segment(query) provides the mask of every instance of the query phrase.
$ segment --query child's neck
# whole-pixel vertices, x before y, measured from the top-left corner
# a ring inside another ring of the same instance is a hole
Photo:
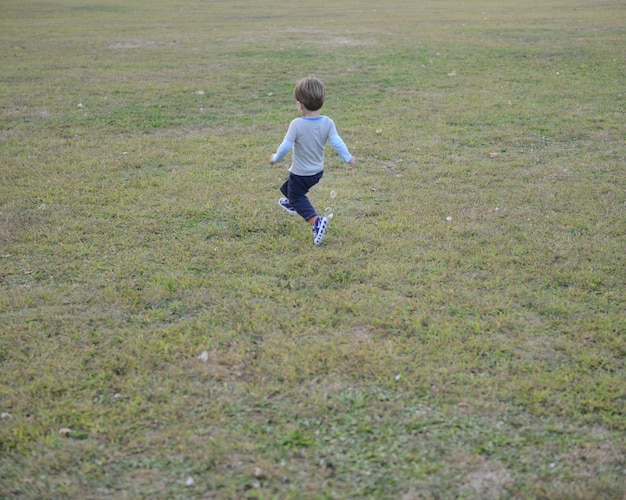
[[[304,109],[303,108],[303,112],[301,114],[303,118],[316,118],[320,117],[320,112],[319,110],[315,111],[311,111]]]

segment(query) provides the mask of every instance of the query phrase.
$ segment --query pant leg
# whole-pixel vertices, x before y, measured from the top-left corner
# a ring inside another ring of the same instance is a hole
[[[287,184],[287,197],[291,206],[295,209],[297,213],[307,221],[318,214],[315,210],[306,195],[310,189],[320,181],[323,175],[323,171],[311,176],[301,176],[290,174]]]

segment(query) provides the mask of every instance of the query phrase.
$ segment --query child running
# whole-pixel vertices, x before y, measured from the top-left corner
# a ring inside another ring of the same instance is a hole
[[[314,244],[319,246],[323,242],[329,218],[318,215],[306,195],[311,188],[319,182],[323,175],[325,146],[329,140],[333,148],[349,165],[351,169],[355,167],[356,161],[337,132],[336,127],[332,119],[319,113],[324,103],[326,90],[322,81],[314,77],[308,77],[297,81],[294,91],[297,107],[301,117],[293,120],[290,124],[284,139],[275,153],[270,156],[270,165],[280,162],[293,148],[292,162],[289,172],[289,178],[279,189],[285,197],[279,200],[279,205],[291,214],[298,214],[312,226]]]

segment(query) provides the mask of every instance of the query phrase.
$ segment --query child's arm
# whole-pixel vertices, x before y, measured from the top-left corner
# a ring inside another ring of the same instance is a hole
[[[330,137],[330,142],[333,148],[350,166],[350,168],[354,168],[356,164],[356,160],[350,153],[347,147],[344,142],[338,134],[337,134]]]
[[[273,165],[278,162],[282,160],[286,155],[293,148],[294,142],[290,141],[285,138],[278,148],[275,154],[270,155],[270,164]]]

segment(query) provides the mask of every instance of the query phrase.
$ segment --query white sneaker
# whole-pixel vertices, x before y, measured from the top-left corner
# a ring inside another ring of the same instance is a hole
[[[318,246],[322,244],[325,234],[328,223],[328,219],[325,217],[318,216],[313,226],[314,244]]]
[[[279,205],[289,213],[294,215],[298,215],[295,209],[290,205],[287,198],[280,198],[278,201]]]

